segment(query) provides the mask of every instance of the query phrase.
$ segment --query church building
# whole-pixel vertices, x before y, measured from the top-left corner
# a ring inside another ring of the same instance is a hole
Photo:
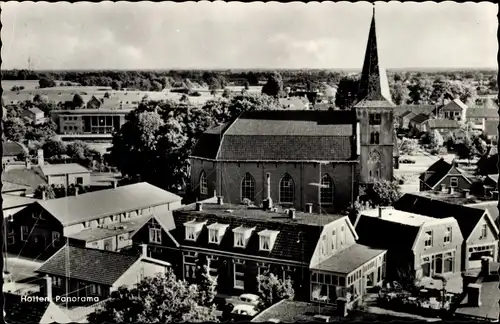
[[[394,104],[391,99],[387,76],[379,61],[374,12],[371,23],[357,100],[349,110],[317,111],[313,110],[295,111],[282,110],[245,112],[233,121],[209,130],[202,135],[191,155],[191,189],[200,201],[216,194],[224,197],[225,202],[235,204],[250,201],[256,204],[272,204],[302,210],[312,207],[316,212],[338,213],[350,206],[357,198],[360,186],[368,185],[377,179],[393,181],[395,141],[393,116]]]

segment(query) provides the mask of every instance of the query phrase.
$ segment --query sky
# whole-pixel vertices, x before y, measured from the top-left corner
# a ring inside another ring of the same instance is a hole
[[[8,2],[1,4],[2,69],[27,68],[30,56],[33,69],[80,69],[277,69],[282,68],[361,69],[372,12],[372,5],[367,2],[280,3],[196,2],[177,3],[129,2],[84,3]],[[492,3],[461,3],[447,2],[404,3],[392,2],[376,2],[376,18],[380,60],[386,68],[497,68],[497,6]]]

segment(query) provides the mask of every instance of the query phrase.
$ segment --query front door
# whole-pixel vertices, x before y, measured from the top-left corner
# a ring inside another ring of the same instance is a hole
[[[113,250],[112,245],[112,239],[106,239],[104,242],[104,250],[111,251]]]
[[[436,255],[435,258],[435,266],[434,270],[435,274],[442,274],[443,272],[443,262],[442,255]]]

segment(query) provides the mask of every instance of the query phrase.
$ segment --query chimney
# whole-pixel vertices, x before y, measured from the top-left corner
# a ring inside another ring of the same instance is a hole
[[[38,164],[39,166],[43,166],[44,164],[44,151],[42,149],[38,149],[37,154],[38,160]]]
[[[296,217],[296,210],[294,208],[290,208],[288,211],[289,218],[291,219],[295,219]]]
[[[148,248],[147,244],[140,244],[141,248],[141,251],[142,257],[147,258],[148,256]]]
[[[311,203],[306,203],[306,213],[307,213],[311,214],[313,210],[313,204]]]
[[[52,301],[52,278],[48,275],[45,276],[46,282],[46,297],[50,300],[48,301]]]
[[[218,191],[214,190],[214,197],[217,197],[217,192]]]
[[[47,200],[47,197],[46,190],[42,190],[42,200]]]
[[[270,173],[267,173],[266,175],[265,188],[265,194],[266,194],[265,198],[263,202],[263,208],[264,210],[268,210],[272,208],[273,206],[273,204],[271,196],[271,186]]]
[[[75,186],[75,196],[78,196],[79,192],[79,187],[77,186]]]
[[[223,196],[218,196],[217,199],[217,204],[219,205],[223,205]]]
[[[198,211],[202,211],[203,210],[202,205],[202,203],[200,202],[196,202],[196,209],[194,210]]]
[[[468,285],[467,289],[467,293],[468,303],[470,307],[480,307],[482,303],[481,302],[481,284],[478,284],[472,283]]]
[[[117,187],[117,180],[114,180],[113,183],[113,188],[116,189]]]
[[[25,162],[25,165],[27,169],[31,169],[31,162],[29,158],[27,158]]]
[[[451,194],[455,193],[454,192],[454,188],[453,187],[449,187],[448,189],[448,193]]]
[[[470,190],[468,189],[464,189],[463,188],[462,193],[463,198],[468,198]]]
[[[483,276],[489,276],[491,272],[491,266],[492,258],[487,256],[483,256],[481,259],[481,270],[483,274]]]
[[[446,192],[446,184],[441,184],[441,190],[442,192]]]

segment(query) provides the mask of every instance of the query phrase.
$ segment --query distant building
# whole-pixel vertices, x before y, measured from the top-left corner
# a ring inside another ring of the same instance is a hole
[[[451,120],[464,121],[466,120],[466,116],[468,108],[468,106],[463,103],[460,99],[455,99],[450,101],[438,109],[438,117]]]
[[[10,141],[3,141],[3,146],[2,148],[3,152],[2,159],[2,163],[3,165],[18,161],[19,161],[19,157],[23,156],[28,154],[27,149],[21,144],[16,142]],[[23,157],[20,161],[24,162]]]
[[[499,115],[496,109],[476,108],[468,108],[466,115],[466,121],[472,123],[472,130],[480,131],[481,132],[486,131],[486,122],[489,120],[495,120],[498,126]],[[493,133],[488,135],[494,135]]]
[[[76,163],[70,163],[66,164],[45,164],[34,167],[46,180],[48,185],[61,185],[65,187],[68,187],[72,185],[78,185],[86,187],[90,185],[90,181],[91,171],[88,169]]]
[[[420,131],[425,132],[431,132],[436,130],[442,135],[447,135],[451,133],[455,132],[461,128],[461,122],[457,120],[445,119],[427,119],[421,123]]]
[[[467,174],[456,166],[455,163],[450,164],[442,158],[433,164],[423,173],[419,177],[420,187],[420,191],[447,191],[451,193],[457,191],[471,190],[473,182],[470,175]]]
[[[45,116],[43,111],[38,108],[34,107],[30,108],[23,111],[23,117],[35,124],[40,124],[44,122],[45,122]]]
[[[407,119],[409,119],[408,122],[408,126],[411,128],[417,129],[418,131],[422,132],[426,131],[424,127],[424,123],[430,119],[429,115],[425,113],[421,113],[412,117],[413,113],[410,113]],[[403,123],[404,121],[404,115],[403,117]]]

